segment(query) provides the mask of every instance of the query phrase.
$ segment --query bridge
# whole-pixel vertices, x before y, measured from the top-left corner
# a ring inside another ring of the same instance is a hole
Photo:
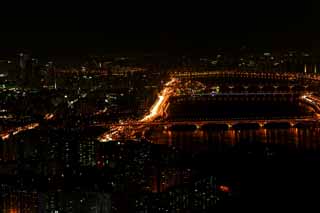
[[[254,71],[250,72],[240,71],[229,71],[204,71],[200,72],[176,71],[170,71],[171,76],[182,80],[205,81],[208,79],[215,79],[217,85],[221,85],[224,92],[233,92],[240,89],[245,92],[250,91],[261,91],[265,90],[273,92],[284,91],[291,92],[298,91],[302,92],[311,91],[318,91],[320,84],[320,76],[316,74],[308,73],[300,73],[278,72],[262,72]],[[237,79],[243,79],[250,82],[244,83],[243,81],[239,82]],[[266,84],[264,83],[269,82]]]
[[[286,123],[290,124],[291,127],[293,127],[297,124],[304,123],[316,122],[320,124],[320,120],[318,116],[301,116],[303,117],[291,118],[280,118],[258,119],[238,118],[232,119],[210,120],[201,120],[179,121],[164,121],[142,122],[134,122],[118,123],[114,124],[110,123],[104,123],[94,124],[94,126],[108,126],[130,128],[142,127],[153,126],[162,126],[171,127],[176,125],[179,126],[190,125],[194,125],[198,128],[209,124],[218,125],[226,125],[230,128],[234,128],[233,127],[239,124],[259,124],[260,127],[264,127],[269,124]]]
[[[185,72],[171,71],[170,73],[171,77],[180,78],[180,79],[185,78],[206,78],[213,77],[217,78],[221,77],[226,78],[249,78],[260,79],[281,80],[288,80],[286,81],[295,80],[299,81],[301,80],[316,81],[320,82],[320,76],[316,74],[305,73],[301,73],[281,72],[282,73],[276,72],[262,72],[257,71],[253,72],[238,71],[234,71],[230,70],[232,71],[214,71],[192,72]]]
[[[297,118],[285,118],[263,119],[239,119],[217,120],[205,120],[183,121],[164,121],[142,122],[129,122],[113,124],[104,123],[97,124],[97,126],[110,126],[111,130],[107,133],[103,135],[101,135],[99,139],[101,142],[105,142],[119,139],[123,137],[127,139],[135,138],[137,134],[143,137],[146,130],[151,127],[157,127],[161,126],[165,129],[170,129],[174,127],[192,127],[196,127],[193,129],[201,129],[206,128],[207,125],[218,125],[215,127],[226,129],[236,129],[242,126],[250,125],[252,127],[257,128],[267,128],[278,125],[284,125],[288,127],[296,127],[299,125],[307,125],[311,123],[316,125],[320,125],[320,118],[319,114],[314,116],[305,116]]]

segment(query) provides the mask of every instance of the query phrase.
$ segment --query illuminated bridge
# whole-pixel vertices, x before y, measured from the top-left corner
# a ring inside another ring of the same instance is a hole
[[[186,80],[196,81],[200,82],[208,86],[219,86],[222,93],[233,92],[295,92],[318,91],[320,84],[320,76],[316,74],[298,73],[289,73],[283,72],[279,73],[275,72],[254,72],[232,71],[214,71],[192,72],[183,72],[171,71],[170,73],[172,77],[178,78],[182,81],[188,81]]]
[[[173,77],[181,79],[186,78],[226,78],[240,78],[245,79],[247,78],[260,80],[264,79],[275,80],[298,81],[304,80],[305,81],[320,81],[320,76],[316,74],[304,73],[281,72],[255,72],[233,71],[210,71],[196,72],[188,71],[184,72],[172,70],[169,74]]]

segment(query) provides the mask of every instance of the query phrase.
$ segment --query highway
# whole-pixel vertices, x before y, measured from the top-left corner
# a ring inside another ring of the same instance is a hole
[[[161,116],[165,113],[165,110],[167,107],[169,99],[173,94],[174,92],[174,88],[176,88],[177,80],[176,78],[172,77],[165,85],[163,89],[158,96],[157,100],[156,101],[152,106],[148,114],[138,121],[134,122],[131,121],[122,123],[122,122],[111,126],[110,131],[107,132],[98,137],[99,142],[105,142],[109,141],[114,140],[124,134],[125,128],[128,127],[135,126],[135,128],[130,134],[130,136],[135,134],[137,132],[144,128],[146,124],[150,124],[151,123],[157,118]],[[126,134],[126,137],[128,137],[128,134]]]
[[[39,125],[39,123],[30,123],[32,124],[28,124],[23,126],[13,128],[0,132],[0,136],[2,140],[6,140],[9,139],[10,135],[15,135],[21,132],[33,129],[38,127]]]
[[[173,78],[168,82],[166,83],[164,88],[158,97],[158,98],[154,105],[151,107],[150,112],[150,113],[146,115],[138,122],[150,122],[154,121],[157,117],[162,116],[168,103],[169,98],[173,95],[174,92],[173,87],[177,81],[177,79]]]

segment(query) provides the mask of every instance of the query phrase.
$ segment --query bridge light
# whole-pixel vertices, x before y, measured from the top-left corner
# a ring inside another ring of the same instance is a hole
[[[308,72],[307,71],[307,67],[305,63],[304,68],[304,73]]]

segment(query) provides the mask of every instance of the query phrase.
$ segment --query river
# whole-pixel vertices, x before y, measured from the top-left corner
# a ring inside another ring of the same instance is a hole
[[[249,129],[233,130],[235,129],[204,131],[206,130],[186,131],[175,131],[159,129],[153,130],[150,139],[154,144],[166,144],[171,145],[186,151],[200,151],[206,149],[211,149],[220,145],[230,145],[230,146],[241,143],[249,143],[280,144],[298,148],[299,149],[320,149],[320,143],[319,139],[320,135],[320,127],[308,127],[306,128],[278,128],[268,129],[264,128],[254,129]]]

